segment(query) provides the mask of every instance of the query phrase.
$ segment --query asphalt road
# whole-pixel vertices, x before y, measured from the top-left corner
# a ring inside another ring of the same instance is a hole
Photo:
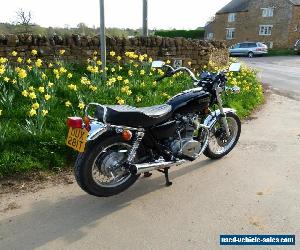
[[[219,234],[296,234],[298,246],[300,235],[300,173],[299,169],[300,155],[300,116],[299,101],[271,93],[265,106],[249,120],[243,123],[240,142],[230,155],[218,161],[207,160],[204,156],[196,162],[172,170],[170,176],[174,186],[164,187],[164,177],[158,173],[147,179],[142,178],[133,186],[125,192],[117,196],[109,198],[96,198],[83,193],[76,184],[54,186],[34,193],[8,194],[0,197],[0,250],[20,249],[24,250],[31,249],[199,249],[203,250],[226,249],[262,249],[261,247],[242,247],[232,248],[219,246]],[[298,249],[300,247],[264,247],[263,249]],[[15,209],[8,209],[13,202]]]
[[[262,82],[271,85],[278,92],[300,100],[300,56],[297,55],[293,56],[288,56],[266,57],[244,58],[239,58],[243,61],[250,66],[258,70],[258,74]]]

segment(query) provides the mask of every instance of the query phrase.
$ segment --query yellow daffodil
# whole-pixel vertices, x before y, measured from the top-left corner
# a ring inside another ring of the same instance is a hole
[[[67,107],[73,106],[72,105],[70,101],[66,101],[65,104],[66,108]]]
[[[145,70],[140,70],[140,75],[143,75],[141,76],[145,75]]]
[[[32,117],[36,115],[37,115],[37,113],[35,109],[31,109],[29,112],[29,116]]]
[[[152,63],[153,59],[150,57],[148,60],[149,63]]]
[[[27,64],[31,64],[31,62],[32,62],[30,58],[26,60]]]
[[[89,85],[90,84],[90,80],[86,77],[81,77],[81,83],[84,85]]]
[[[62,74],[67,72],[67,69],[63,68],[65,67],[60,67],[59,72]]]
[[[151,84],[154,86],[158,85],[157,84],[157,82],[155,81]]]
[[[110,54],[110,56],[114,57],[116,54],[114,51],[112,51],[108,54]]]
[[[38,51],[37,53],[37,50],[33,49],[31,52],[31,53],[33,56],[37,55]]]
[[[111,68],[111,72],[115,72],[115,68]]]
[[[3,110],[0,110],[0,116],[2,116],[2,114]]]
[[[78,106],[81,110],[84,109],[85,105],[83,102],[80,102],[78,105]]]
[[[51,97],[52,96],[48,94],[47,93],[44,97],[47,102]]]
[[[101,64],[102,66],[102,62],[99,60],[95,63],[100,66]]]
[[[133,91],[129,90],[125,92],[127,93],[126,94],[129,96],[133,93],[131,92]]]
[[[125,93],[126,92],[129,90],[129,86],[126,86],[121,88],[121,92]]]
[[[141,87],[145,87],[145,82],[143,82],[139,85],[141,85]]]
[[[51,64],[50,62],[48,65],[49,68],[52,68],[53,66],[52,62]]]
[[[98,89],[97,88],[96,86],[90,85],[89,88],[90,89],[94,92]]]
[[[68,77],[69,79],[73,77],[72,73],[68,73],[67,75],[67,79]]]
[[[36,95],[35,92],[30,92],[28,96],[30,97],[28,98],[35,99],[36,99]]]
[[[64,55],[65,54],[65,50],[63,49],[62,48],[59,52],[60,55]]]
[[[19,78],[23,79],[27,77],[27,74],[26,70],[22,69],[21,68],[18,72],[18,74]]]
[[[30,86],[29,89],[29,91],[34,91],[34,87],[32,86]]]
[[[50,82],[48,82],[48,87],[51,88],[53,87],[54,83]]]
[[[142,100],[142,98],[138,96],[137,95],[136,100],[137,102],[141,102]]]
[[[118,81],[122,81],[123,77],[122,76],[118,76],[117,79]]]
[[[77,86],[73,84],[69,84],[68,87],[71,91],[72,90],[77,91]]]
[[[40,93],[44,93],[45,92],[45,88],[43,87],[39,87],[38,90]]]
[[[15,57],[19,54],[15,51],[14,51],[10,54]]]
[[[128,78],[127,80],[126,78],[123,82],[124,84],[128,84],[129,82]]]
[[[172,61],[168,60],[167,59],[166,64],[170,64],[171,62]]]
[[[15,80],[14,78],[12,81],[13,84],[16,84],[17,82],[16,78]]]
[[[42,112],[42,116],[46,116],[48,114],[48,110],[43,109]]]
[[[27,90],[23,90],[22,93],[22,94],[24,97],[28,97],[29,94]]]
[[[133,71],[131,70],[129,70],[128,73],[129,76],[133,76]]]
[[[39,109],[40,106],[39,103],[35,102],[37,103],[32,104],[32,109],[36,110]]]
[[[9,82],[10,79],[8,77],[4,77],[4,79],[3,79],[5,82]]]
[[[120,71],[124,68],[122,66],[118,66],[118,70]]]
[[[39,68],[42,66],[43,61],[41,59],[37,59],[35,63],[36,67]]]
[[[192,64],[191,60],[190,62],[189,60],[188,65],[191,66]]]
[[[116,102],[120,105],[124,105],[125,104],[125,100],[121,99],[120,99]]]
[[[23,61],[24,60],[20,57],[18,57],[17,60],[18,63],[22,63]]]
[[[117,56],[117,60],[119,61],[123,58],[121,56]]]
[[[7,58],[1,57],[0,58],[0,64],[4,64],[9,60]]]
[[[44,81],[47,77],[48,76],[44,73],[42,73],[41,77]]]
[[[95,56],[99,53],[96,51],[94,51],[93,54]]]

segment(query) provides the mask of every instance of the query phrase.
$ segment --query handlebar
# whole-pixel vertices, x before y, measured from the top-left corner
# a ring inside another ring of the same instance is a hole
[[[170,65],[166,65],[164,66],[168,68],[168,71],[165,73],[166,74],[156,79],[156,81],[160,81],[167,77],[170,77],[177,73],[181,71],[186,71],[194,82],[198,82],[200,80],[196,78],[193,72],[189,69],[185,67],[180,67],[175,69],[171,66]]]

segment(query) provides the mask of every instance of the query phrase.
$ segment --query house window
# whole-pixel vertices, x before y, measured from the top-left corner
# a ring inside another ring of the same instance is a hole
[[[229,13],[228,16],[228,22],[234,22],[236,19],[236,13]]]
[[[226,31],[227,29],[226,35],[226,39],[230,40],[235,38],[235,28],[227,28]]]
[[[214,37],[214,33],[208,33],[207,38],[208,40],[212,40]]]
[[[259,35],[264,36],[270,36],[272,35],[272,31],[273,25],[260,25],[259,31]]]
[[[272,7],[268,7],[270,8],[261,8],[262,10],[262,17],[273,17],[274,8]]]

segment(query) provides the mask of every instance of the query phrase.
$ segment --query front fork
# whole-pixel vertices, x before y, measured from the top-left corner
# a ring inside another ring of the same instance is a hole
[[[225,130],[227,137],[231,136],[230,135],[230,133],[228,123],[226,118],[226,114],[223,109],[223,103],[221,97],[221,92],[223,91],[222,88],[218,87],[216,90],[216,96],[219,108],[221,114],[221,118],[222,124]]]

